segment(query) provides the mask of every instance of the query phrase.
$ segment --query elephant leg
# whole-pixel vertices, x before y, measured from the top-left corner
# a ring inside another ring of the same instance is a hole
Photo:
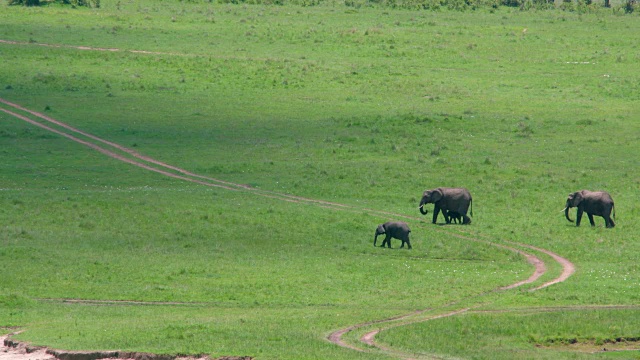
[[[442,210],[443,214],[444,215],[446,224],[450,224],[452,219],[452,218],[447,210]]]
[[[580,226],[581,220],[584,210],[580,208],[578,208],[576,218],[576,226]]]
[[[587,213],[587,215],[589,219],[591,226],[595,226],[595,222],[593,216],[593,214],[591,213]],[[605,219],[605,224],[606,222],[606,217]]]
[[[439,214],[441,209],[440,208],[437,204],[434,208],[434,212],[432,222],[434,224],[438,223],[437,222],[437,218]],[[445,217],[446,219],[446,214]]]
[[[408,249],[412,249],[412,247],[410,243],[409,235],[407,235],[406,240],[407,246],[408,244]],[[404,246],[404,241],[403,244]]]
[[[383,248],[385,243],[386,243],[388,248],[391,248],[391,237],[390,235],[386,235],[386,236],[383,242],[382,246]]]
[[[469,225],[471,222],[471,218],[469,217],[465,214],[464,216],[463,214],[463,219],[462,224]]]
[[[613,220],[609,214],[608,219],[608,223],[606,222],[607,218],[605,218],[606,226],[607,228],[611,228],[615,227],[615,224]]]

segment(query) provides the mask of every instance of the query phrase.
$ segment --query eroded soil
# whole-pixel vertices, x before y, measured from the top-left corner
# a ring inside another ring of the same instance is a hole
[[[208,355],[192,356],[167,355],[135,352],[113,351],[106,351],[84,352],[59,350],[42,347],[31,346],[28,344],[15,341],[11,339],[10,334],[0,336],[0,360],[96,360],[100,359],[107,360],[204,360],[215,360]],[[217,360],[252,360],[254,357],[246,356],[222,356],[214,359]]]

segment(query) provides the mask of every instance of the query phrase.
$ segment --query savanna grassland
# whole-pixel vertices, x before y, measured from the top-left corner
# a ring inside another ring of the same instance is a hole
[[[640,311],[639,219],[640,43],[637,14],[595,5],[574,11],[555,9],[521,11],[510,7],[430,11],[326,2],[316,6],[227,4],[147,0],[139,1],[102,1],[100,8],[0,6],[0,98],[190,173],[233,184],[228,188],[164,175],[114,158],[62,135],[66,133],[90,144],[107,145],[3,102],[0,106],[0,329],[5,333],[22,330],[16,339],[67,350],[123,350],[173,354],[247,355],[262,359],[383,359],[395,357],[493,359],[639,359]],[[438,226],[416,209],[423,190],[441,186],[467,187],[473,195],[473,223],[468,226]],[[580,189],[607,190],[616,202],[616,228],[606,229],[601,217],[592,228],[585,217],[578,228],[561,214],[567,194]],[[364,326],[345,335],[345,341],[365,351],[340,347],[326,339],[335,330],[417,312],[426,317],[469,308],[457,315],[385,328],[375,339],[386,350],[361,344],[357,338],[378,325]],[[413,250],[372,247],[375,225],[388,220],[405,220],[411,225]],[[528,246],[556,253],[575,264],[575,273],[564,282],[529,292],[560,275],[562,268],[551,256]],[[535,282],[505,291],[500,288],[529,278],[534,270],[522,251],[543,260],[547,271]],[[59,134],[28,122],[24,118],[55,128]],[[604,348],[637,351],[595,352]]]

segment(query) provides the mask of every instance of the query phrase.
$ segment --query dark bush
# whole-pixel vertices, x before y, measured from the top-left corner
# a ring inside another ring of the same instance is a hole
[[[627,0],[625,5],[624,7],[625,13],[632,13],[638,8],[638,4],[636,0]]]
[[[40,5],[40,1],[38,0],[9,0],[8,3],[10,5],[15,5],[34,6],[38,6]]]
[[[100,0],[42,0],[44,1],[36,0],[8,0],[9,5],[37,6],[46,5],[56,3],[67,5],[70,5],[74,7],[82,6],[89,7],[100,8]]]

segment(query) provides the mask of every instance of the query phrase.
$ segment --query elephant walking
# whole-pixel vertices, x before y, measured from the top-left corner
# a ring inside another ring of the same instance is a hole
[[[461,214],[455,211],[449,211],[443,210],[443,215],[445,216],[445,220],[447,224],[452,223],[457,223],[462,224],[463,218]]]
[[[411,231],[407,224],[403,222],[394,222],[390,221],[382,224],[378,226],[375,233],[374,242],[374,246],[376,246],[377,239],[378,235],[386,234],[385,238],[382,243],[381,247],[384,247],[386,243],[389,249],[391,247],[391,238],[395,238],[402,241],[401,249],[404,247],[405,243],[408,245],[408,249],[412,249],[410,242],[409,236]]]
[[[424,192],[420,202],[419,207],[421,214],[425,215],[429,212],[424,207],[425,204],[432,203],[434,204],[434,212],[432,222],[436,223],[438,215],[442,209],[446,223],[452,222],[448,215],[450,213],[455,213],[458,217],[462,217],[462,224],[470,224],[471,220],[469,216],[467,216],[467,211],[471,208],[470,216],[473,216],[472,205],[472,197],[469,191],[465,188],[438,188],[436,189],[428,190]]]
[[[590,222],[591,226],[596,226],[593,217],[594,215],[604,217],[606,228],[613,228],[615,224],[611,217],[612,212],[615,219],[615,211],[614,202],[611,197],[610,194],[604,191],[596,191],[582,190],[569,194],[567,199],[565,209],[563,210],[568,221],[573,222],[573,221],[569,216],[569,209],[573,207],[577,207],[576,226],[580,226],[581,219],[584,212],[586,212]]]

